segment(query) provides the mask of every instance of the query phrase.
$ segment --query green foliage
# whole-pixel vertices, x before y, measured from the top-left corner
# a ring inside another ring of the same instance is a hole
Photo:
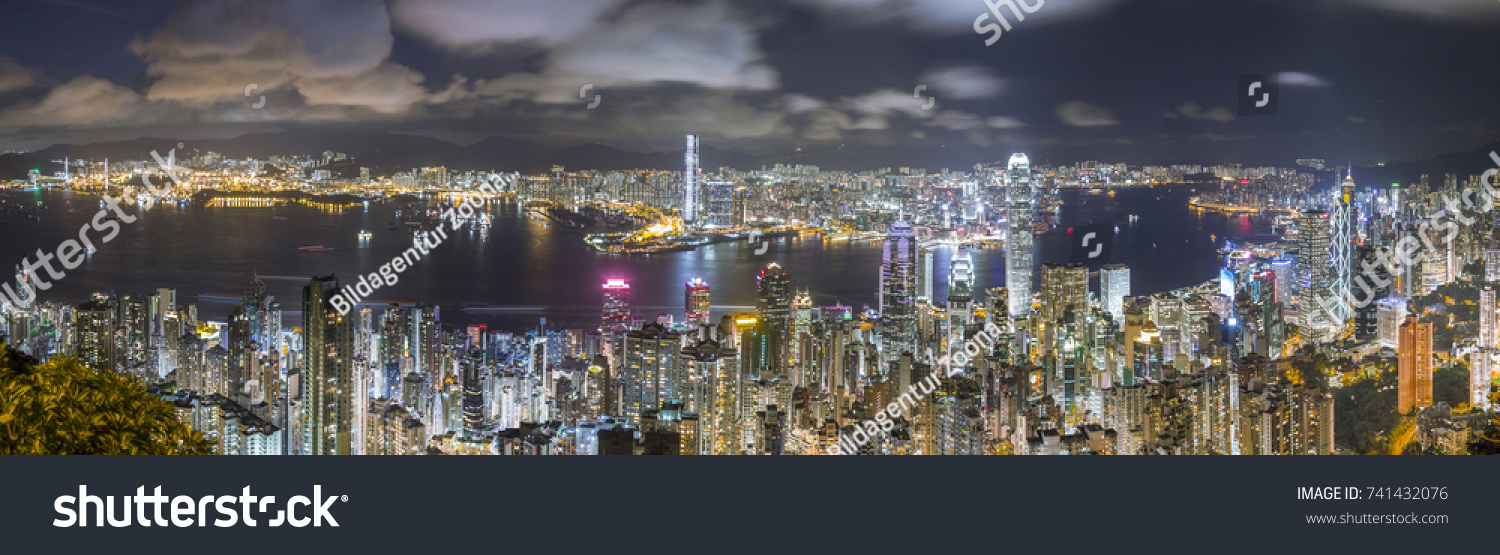
[[[0,455],[21,454],[142,454],[147,455],[210,454],[213,446],[198,433],[175,419],[173,405],[146,391],[143,384],[129,377],[87,368],[72,358],[55,360],[40,364],[0,343]]]
[[[1381,452],[1385,446],[1384,437],[1388,436],[1401,420],[1397,411],[1396,372],[1390,371],[1382,374],[1379,378],[1363,380],[1335,391],[1335,441],[1340,447],[1357,453],[1366,454]]]

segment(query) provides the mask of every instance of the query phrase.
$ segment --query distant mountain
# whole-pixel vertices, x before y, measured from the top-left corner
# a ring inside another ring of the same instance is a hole
[[[1404,186],[1418,182],[1422,174],[1429,175],[1429,184],[1441,187],[1445,173],[1456,175],[1461,183],[1471,175],[1480,175],[1488,169],[1498,166],[1489,156],[1491,152],[1500,152],[1500,141],[1466,152],[1442,154],[1432,158],[1413,161],[1387,163],[1383,166],[1354,168],[1354,180],[1362,186],[1388,186],[1392,183],[1399,183]]]

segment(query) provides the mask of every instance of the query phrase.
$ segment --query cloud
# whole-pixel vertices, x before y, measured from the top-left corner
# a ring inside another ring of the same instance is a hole
[[[1210,132],[1205,132],[1192,135],[1192,139],[1196,140],[1211,141],[1232,141],[1256,139],[1258,136],[1248,135],[1241,135],[1233,136]]]
[[[961,100],[991,98],[999,94],[1004,87],[1004,81],[998,77],[988,68],[972,65],[941,65],[928,70],[918,77],[917,82],[931,85],[933,89],[941,94],[940,99],[948,99]]]
[[[1277,75],[1277,84],[1284,86],[1323,87],[1329,86],[1329,82],[1325,79],[1319,76],[1302,72],[1282,72]]]
[[[483,54],[510,43],[532,43],[544,46],[557,46],[585,37],[606,13],[622,4],[621,0],[567,0],[567,9],[559,10],[555,4],[529,0],[397,0],[391,3],[390,13],[392,21],[399,29],[409,32],[448,50],[471,55]]]
[[[1176,119],[1180,117],[1196,120],[1207,120],[1223,122],[1233,121],[1235,117],[1234,113],[1223,107],[1215,107],[1206,111],[1200,106],[1194,102],[1188,101],[1179,106],[1173,111],[1166,112],[1163,117],[1170,119]]]
[[[0,57],[0,93],[31,87],[35,84],[35,71],[22,65],[9,57]]]
[[[105,80],[89,76],[79,76],[70,81],[52,89],[40,100],[13,106],[0,113],[0,127],[67,126],[110,124],[126,120],[142,107],[143,99],[133,91]]]
[[[1024,127],[1026,124],[1013,117],[1007,116],[992,116],[985,120],[986,125],[991,128],[996,128],[1003,129]]]
[[[1095,126],[1110,126],[1120,123],[1109,109],[1091,104],[1083,101],[1071,101],[1057,105],[1056,114],[1065,125],[1084,127]]]

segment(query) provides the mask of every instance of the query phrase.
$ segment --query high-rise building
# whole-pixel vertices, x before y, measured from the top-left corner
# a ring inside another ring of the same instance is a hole
[[[603,294],[602,329],[609,329],[618,324],[630,325],[630,285],[623,279],[607,279],[603,287]]]
[[[1399,331],[1398,362],[1398,412],[1403,415],[1410,415],[1416,410],[1430,406],[1433,400],[1432,357],[1433,325],[1429,322],[1420,322],[1415,315],[1408,314]]]
[[[1010,157],[1006,174],[1007,227],[1006,240],[1006,286],[1009,294],[1010,316],[1014,319],[1024,318],[1030,314],[1034,257],[1034,237],[1032,219],[1033,194],[1032,179],[1028,157],[1022,153],[1015,153]]]
[[[974,272],[972,258],[967,252],[959,252],[953,256],[950,262],[948,297],[948,308],[950,341],[960,342],[965,327],[972,323],[974,288]]]
[[[337,278],[333,275],[312,278],[303,291],[303,312],[304,354],[301,389],[304,431],[304,455],[352,455],[354,391],[352,380],[352,315],[341,315],[328,301],[341,292]]]
[[[1088,306],[1088,267],[1082,264],[1063,265],[1052,263],[1047,263],[1042,266],[1042,282],[1041,292],[1043,299],[1041,315],[1044,322],[1049,324],[1064,319],[1068,308],[1072,308],[1077,318],[1083,318]]]
[[[77,326],[77,355],[79,360],[89,367],[100,371],[119,372],[119,360],[115,338],[115,331],[117,327],[115,300],[106,293],[94,293],[89,301],[77,307],[74,318]]]
[[[685,225],[690,226],[697,222],[698,216],[698,182],[700,173],[699,160],[699,135],[689,133],[686,137],[684,184],[685,198],[682,212]]]
[[[1327,211],[1311,209],[1298,212],[1298,276],[1302,284],[1299,297],[1299,313],[1302,341],[1315,343],[1330,342],[1342,328],[1343,321],[1337,319],[1344,311],[1338,306],[1348,304],[1347,297],[1334,297],[1332,259],[1330,254],[1331,228],[1330,216]]]
[[[702,183],[703,188],[702,215],[700,219],[700,227],[726,228],[734,225],[734,198],[735,186],[734,182],[722,181],[708,181]]]
[[[1332,320],[1338,330],[1342,330],[1343,326],[1353,315],[1352,306],[1350,302],[1353,282],[1355,229],[1357,217],[1357,207],[1354,200],[1355,187],[1351,169],[1342,182],[1330,216],[1329,271],[1329,290],[1331,297],[1341,301],[1330,305]]]
[[[1485,282],[1495,282],[1500,281],[1500,249],[1488,249],[1484,251],[1485,273]]]
[[[915,260],[919,247],[911,226],[905,222],[900,221],[893,223],[882,250],[882,263],[880,269],[879,309],[882,318],[886,320],[888,328],[885,334],[885,359],[892,362],[904,351],[913,352],[916,333],[916,317],[915,302],[917,274]]]
[[[1405,300],[1398,297],[1391,296],[1380,299],[1376,304],[1377,312],[1377,338],[1380,343],[1381,347],[1395,349],[1399,346],[1399,331],[1407,313],[1407,304]]]
[[[774,333],[782,334],[790,329],[790,310],[791,292],[789,276],[780,264],[773,262],[757,274],[758,303],[757,307],[760,319],[768,324]]]
[[[710,287],[701,277],[695,276],[685,284],[685,304],[688,323],[695,328],[709,322],[710,312]]]
[[[1117,324],[1123,325],[1124,315],[1124,298],[1130,295],[1130,268],[1124,264],[1114,263],[1104,266],[1100,271],[1100,300],[1106,312],[1110,314]]]

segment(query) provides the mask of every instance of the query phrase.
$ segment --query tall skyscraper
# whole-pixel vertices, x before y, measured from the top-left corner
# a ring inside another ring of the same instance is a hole
[[[303,312],[304,356],[301,388],[304,431],[304,453],[312,455],[347,455],[352,453],[353,397],[356,393],[352,381],[352,315],[341,315],[328,301],[340,291],[339,283],[334,275],[313,278],[303,291]]]
[[[1125,264],[1113,263],[1104,266],[1100,271],[1100,300],[1106,312],[1110,314],[1118,325],[1123,325],[1124,317],[1124,298],[1130,295],[1130,269]]]
[[[1489,396],[1491,387],[1492,363],[1497,348],[1497,319],[1496,292],[1492,286],[1485,286],[1480,290],[1479,313],[1480,327],[1477,342],[1478,347],[1471,358],[1470,365],[1471,376],[1470,391],[1470,406],[1480,410],[1489,410],[1490,401]]]
[[[1063,265],[1052,263],[1045,263],[1042,268],[1042,313],[1043,321],[1049,324],[1063,319],[1069,307],[1073,308],[1076,318],[1081,318],[1085,315],[1088,305],[1088,267],[1082,264]]]
[[[775,333],[784,333],[790,329],[790,310],[791,292],[789,276],[780,264],[773,262],[757,274],[758,302],[758,311],[760,319],[768,324]]]
[[[1344,323],[1352,317],[1353,311],[1350,302],[1353,282],[1354,258],[1353,244],[1357,217],[1354,199],[1355,186],[1351,169],[1342,182],[1330,217],[1329,270],[1329,290],[1332,297],[1341,301],[1330,306],[1333,311],[1332,320],[1338,330],[1342,330]]]
[[[880,274],[879,309],[889,328],[885,334],[885,358],[887,362],[894,361],[903,351],[913,352],[916,333],[916,314],[915,310],[916,270],[915,258],[919,248],[910,225],[905,222],[894,222],[883,247]]]
[[[616,279],[610,278],[603,286],[603,292],[602,329],[611,329],[617,324],[630,325],[630,285],[623,279]]]
[[[948,308],[951,336],[955,338],[961,337],[964,327],[970,324],[973,312],[974,272],[972,258],[967,252],[959,252],[952,257],[950,264],[948,299]]]
[[[1007,225],[1006,244],[1006,285],[1009,296],[1010,314],[1013,319],[1023,318],[1030,313],[1031,305],[1034,241],[1032,218],[1033,193],[1029,160],[1025,153],[1015,153],[1010,157],[1006,174]]]
[[[1330,216],[1327,211],[1311,209],[1298,212],[1298,276],[1302,284],[1299,297],[1299,310],[1301,341],[1319,343],[1331,341],[1342,328],[1343,322],[1336,319],[1344,312],[1337,306],[1349,303],[1346,297],[1333,297],[1333,268],[1330,254],[1331,228]]]
[[[1399,331],[1398,364],[1398,412],[1403,415],[1413,414],[1415,410],[1431,406],[1433,398],[1432,375],[1432,352],[1433,328],[1430,322],[1420,322],[1415,315],[1408,314]]]
[[[700,172],[699,161],[699,136],[695,134],[688,134],[686,138],[684,185],[685,194],[683,210],[684,224],[689,226],[697,222],[698,204],[698,181]]]
[[[685,284],[685,304],[688,323],[695,328],[709,322],[710,312],[710,287],[701,277],[695,276]]]

